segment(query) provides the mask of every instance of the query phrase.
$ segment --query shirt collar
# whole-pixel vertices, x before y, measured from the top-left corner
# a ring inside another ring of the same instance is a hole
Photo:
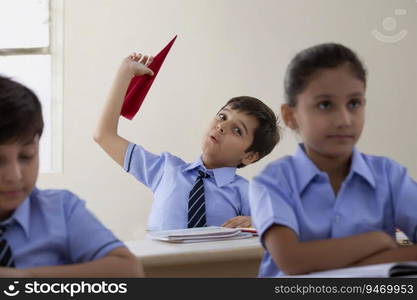
[[[368,165],[364,159],[362,154],[355,148],[354,147],[352,158],[351,169],[348,176],[353,176],[353,173],[355,173],[362,177],[364,179],[374,188],[376,187],[375,178]]]
[[[312,180],[316,177],[323,177],[327,178],[326,174],[318,169],[316,165],[312,162],[305,152],[303,144],[299,144],[296,151],[295,156],[294,163],[296,171],[296,175],[300,184],[299,187],[300,194]],[[375,189],[375,179],[372,173],[360,152],[355,148],[353,148],[351,167],[348,175],[346,179],[350,179],[353,175],[355,173],[362,177],[364,179]]]
[[[303,144],[299,144],[295,153],[293,162],[295,167],[296,172],[296,176],[298,180],[299,184],[299,193],[301,194],[308,184],[317,176],[323,176],[323,172],[320,171],[317,167],[309,158],[305,153]]]
[[[187,165],[183,170],[183,172],[186,172],[194,170],[201,170],[207,173],[212,177],[214,177],[216,184],[218,187],[222,187],[228,184],[234,180],[236,175],[236,167],[226,167],[211,169],[206,169],[201,158],[201,156],[199,156],[195,161]]]
[[[32,192],[19,206],[15,211],[11,217],[10,219],[11,221],[15,220],[23,229],[26,236],[27,237],[29,237],[29,224],[30,218],[31,198],[35,196],[38,192],[37,188],[35,188]]]

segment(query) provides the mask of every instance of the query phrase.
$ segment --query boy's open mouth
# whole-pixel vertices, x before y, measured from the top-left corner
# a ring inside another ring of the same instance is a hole
[[[209,136],[211,141],[214,143],[218,143],[218,139],[213,135],[211,135]]]

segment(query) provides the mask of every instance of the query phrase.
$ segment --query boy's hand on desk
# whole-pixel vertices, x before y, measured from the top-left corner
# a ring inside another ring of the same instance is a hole
[[[122,64],[124,66],[128,69],[131,74],[137,76],[144,75],[148,75],[152,76],[154,75],[153,71],[147,66],[153,61],[153,57],[151,56],[144,55],[135,53],[133,53],[126,58],[125,58]]]
[[[252,223],[251,222],[251,217],[249,216],[237,216],[230,219],[223,224],[221,225],[224,227],[232,228],[243,227],[251,227]]]

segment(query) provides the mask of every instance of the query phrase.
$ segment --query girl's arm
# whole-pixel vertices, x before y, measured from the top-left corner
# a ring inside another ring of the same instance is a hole
[[[383,232],[370,232],[343,238],[339,238],[304,242],[300,242],[296,233],[287,227],[277,225],[273,225],[264,233],[264,242],[276,265],[284,272],[289,275],[301,274],[330,269],[345,267],[349,266],[365,258],[382,251],[397,248],[397,244],[390,236]]]
[[[123,167],[124,163],[124,157],[129,143],[130,142],[118,135],[118,126],[120,114],[126,92],[131,79],[135,75],[153,75],[153,71],[147,67],[152,61],[154,58],[135,54],[135,53],[124,59],[116,75],[105,106],[99,121],[94,137],[94,139],[108,155],[120,165]]]
[[[412,246],[402,247],[395,249],[386,250],[369,256],[361,260],[354,265],[358,265],[356,266],[364,265],[384,263],[392,262],[405,261],[417,261],[417,244]]]

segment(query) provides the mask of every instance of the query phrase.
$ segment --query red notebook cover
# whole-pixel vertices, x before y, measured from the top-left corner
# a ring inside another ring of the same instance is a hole
[[[152,62],[148,67],[154,72],[153,76],[146,75],[136,76],[132,78],[126,93],[123,105],[121,111],[121,115],[126,118],[130,120],[135,116],[143,102],[165,59],[177,37],[176,35],[154,58]]]

